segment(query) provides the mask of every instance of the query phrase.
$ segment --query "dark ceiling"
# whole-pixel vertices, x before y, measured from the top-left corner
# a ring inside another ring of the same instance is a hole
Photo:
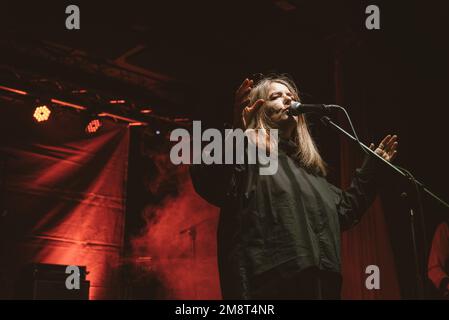
[[[343,57],[346,74],[352,69],[362,71],[377,84],[366,92],[372,101],[384,101],[390,97],[378,95],[379,90],[388,90],[397,85],[397,95],[402,89],[429,90],[445,86],[448,68],[446,43],[449,20],[449,2],[441,0],[427,1],[370,1],[354,0],[332,1],[278,0],[247,0],[243,1],[68,1],[49,2],[3,1],[0,16],[1,29],[0,48],[3,56],[1,64],[16,72],[26,71],[27,75],[20,78],[35,89],[48,92],[52,90],[35,79],[54,79],[65,84],[61,87],[71,89],[59,93],[69,99],[84,99],[87,104],[114,98],[125,98],[131,106],[122,106],[122,113],[133,113],[144,107],[151,107],[154,115],[172,118],[203,118],[220,121],[230,116],[233,93],[243,79],[256,73],[287,72],[300,84],[305,101],[333,102],[335,98],[334,62],[336,56]],[[70,4],[77,4],[81,12],[81,30],[65,30],[65,7]],[[370,4],[377,4],[381,11],[381,30],[371,31],[365,29],[366,7]],[[86,88],[102,97],[74,97],[70,92],[77,88]],[[348,86],[359,81],[356,76],[348,80]],[[11,75],[2,75],[7,80]]]
[[[382,4],[382,28],[389,28],[389,32],[368,33],[364,28],[366,1],[350,1],[250,0],[244,1],[95,1],[75,2],[81,11],[81,30],[69,31],[65,29],[65,7],[72,2],[51,3],[7,1],[2,4],[1,14],[4,52],[11,52],[9,65],[36,71],[41,75],[65,80],[103,92],[109,92],[136,100],[137,105],[151,105],[157,113],[174,117],[197,117],[206,104],[215,101],[211,109],[216,109],[211,116],[224,117],[223,107],[231,101],[233,91],[244,78],[254,73],[287,72],[300,82],[306,82],[306,94],[330,99],[332,95],[331,70],[336,50],[361,46],[368,41],[373,49],[379,41],[383,46],[408,27],[401,25],[400,20],[404,17],[415,26],[418,12],[415,4],[409,1],[409,7]],[[390,19],[397,15],[399,19]]]

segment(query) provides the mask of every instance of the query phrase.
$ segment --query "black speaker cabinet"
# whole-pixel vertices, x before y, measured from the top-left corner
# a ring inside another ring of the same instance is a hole
[[[86,280],[87,271],[85,266],[78,266],[80,273],[80,289],[68,289],[66,286],[66,280],[71,274],[65,273],[67,265],[37,264],[33,264],[26,267],[23,271],[22,276],[18,283],[16,298],[22,299],[43,300],[88,300],[89,296],[90,282]]]

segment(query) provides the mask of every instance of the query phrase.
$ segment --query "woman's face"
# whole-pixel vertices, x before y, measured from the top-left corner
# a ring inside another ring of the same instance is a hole
[[[291,129],[295,127],[297,123],[297,117],[292,116],[287,113],[288,107],[289,109],[291,103],[295,99],[293,94],[288,87],[281,83],[277,82],[271,82],[269,85],[267,98],[265,104],[266,112],[272,121],[278,125],[279,129]]]

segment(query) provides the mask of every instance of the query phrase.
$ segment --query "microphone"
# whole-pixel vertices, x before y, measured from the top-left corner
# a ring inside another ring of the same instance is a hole
[[[323,113],[323,114],[327,113],[333,108],[339,108],[341,107],[337,105],[315,104],[303,104],[299,102],[293,101],[295,102],[292,102],[287,112],[289,115],[293,115],[295,116],[300,115],[304,113],[308,113],[312,112],[317,113]]]

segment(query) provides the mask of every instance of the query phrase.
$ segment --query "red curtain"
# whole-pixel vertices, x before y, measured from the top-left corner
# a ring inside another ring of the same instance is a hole
[[[372,205],[362,218],[358,225],[342,234],[342,270],[343,280],[342,299],[400,299],[400,294],[394,259],[385,221],[381,201],[378,196]],[[347,188],[350,184],[356,168],[361,164],[363,154],[347,138],[342,136],[340,140],[341,152],[341,188]],[[336,102],[344,106],[343,87],[342,61],[338,57],[335,62]],[[380,283],[380,289],[367,289],[365,282],[368,276],[366,269],[370,264],[379,267]],[[346,123],[345,118],[339,117],[339,123]],[[357,118],[358,128],[367,127],[360,124]]]
[[[22,105],[7,106],[3,105],[2,132],[2,147],[4,170],[2,191],[5,211],[1,219],[1,266],[2,294],[7,298],[14,297],[17,280],[23,267],[30,263],[41,263],[86,266],[89,273],[86,279],[90,281],[90,299],[114,298],[118,297],[118,268],[123,244],[129,135],[129,128],[106,120],[96,134],[88,134],[83,130],[86,123],[79,115],[66,111],[58,112],[53,110],[49,121],[37,124],[32,118],[30,110]],[[10,110],[20,108],[18,113]]]

